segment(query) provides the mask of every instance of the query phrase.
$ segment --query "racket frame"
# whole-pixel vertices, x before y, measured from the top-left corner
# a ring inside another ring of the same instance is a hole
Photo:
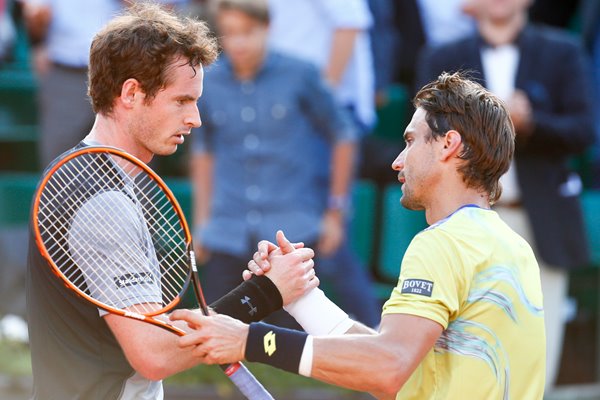
[[[95,299],[70,282],[53,260],[42,240],[38,216],[41,198],[43,192],[48,182],[59,169],[73,159],[82,155],[99,153],[113,155],[125,159],[141,169],[156,183],[165,194],[171,204],[174,208],[183,229],[189,260],[193,257],[191,233],[183,212],[173,193],[162,179],[144,163],[133,155],[114,147],[106,146],[91,146],[74,150],[66,155],[48,170],[36,190],[32,211],[32,222],[36,244],[41,254],[51,267],[53,273],[62,280],[65,285],[81,297],[109,313],[146,322],[167,330],[181,336],[185,335],[184,331],[164,321],[154,318],[158,315],[164,314],[170,311],[180,303],[181,295],[176,296],[169,304],[155,311],[142,313],[110,306]],[[201,308],[208,310],[200,288],[197,273],[194,278],[192,268],[196,262],[191,261],[188,275],[182,289],[181,294],[185,293],[190,283],[194,284],[194,291]]]

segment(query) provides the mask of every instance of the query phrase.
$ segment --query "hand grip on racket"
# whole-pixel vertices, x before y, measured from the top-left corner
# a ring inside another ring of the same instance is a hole
[[[90,146],[71,151],[50,167],[36,191],[32,215],[36,244],[54,273],[61,278],[67,287],[92,304],[110,313],[147,322],[183,337],[185,332],[157,317],[174,309],[191,282],[201,311],[208,316],[208,308],[201,289],[192,248],[192,239],[188,225],[180,206],[170,190],[159,176],[140,160],[121,150],[105,146]],[[274,399],[241,363],[220,367],[245,396],[251,400]]]

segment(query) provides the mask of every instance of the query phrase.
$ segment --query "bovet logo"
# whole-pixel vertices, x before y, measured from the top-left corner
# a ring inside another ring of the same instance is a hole
[[[153,275],[149,272],[143,272],[141,273],[130,273],[117,277],[113,278],[118,288],[122,288],[142,284],[150,284],[154,283]]]
[[[406,279],[402,285],[401,293],[416,294],[431,297],[433,288],[433,282],[427,280],[415,279]]]

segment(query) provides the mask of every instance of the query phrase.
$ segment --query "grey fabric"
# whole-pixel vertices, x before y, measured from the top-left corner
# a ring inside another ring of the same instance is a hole
[[[137,373],[136,373],[126,381],[123,391],[117,400],[162,400],[164,396],[162,381],[149,381]]]
[[[75,262],[83,272],[88,289],[92,297],[112,307],[123,309],[136,304],[162,302],[160,283],[159,268],[151,237],[141,212],[131,198],[122,192],[106,191],[90,199],[78,209],[72,221],[68,240],[69,250]]]

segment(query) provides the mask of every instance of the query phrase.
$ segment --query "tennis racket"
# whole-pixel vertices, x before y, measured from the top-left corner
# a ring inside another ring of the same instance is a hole
[[[147,322],[181,336],[185,335],[184,331],[168,323],[159,317],[176,307],[191,282],[201,311],[208,316],[208,310],[198,278],[190,231],[181,208],[170,190],[159,176],[140,160],[119,149],[102,146],[93,146],[73,150],[52,166],[42,180],[35,194],[32,218],[37,246],[54,273],[63,280],[67,287],[92,304],[110,313]],[[248,399],[272,399],[271,395],[242,364],[237,363],[221,367],[225,373]]]

